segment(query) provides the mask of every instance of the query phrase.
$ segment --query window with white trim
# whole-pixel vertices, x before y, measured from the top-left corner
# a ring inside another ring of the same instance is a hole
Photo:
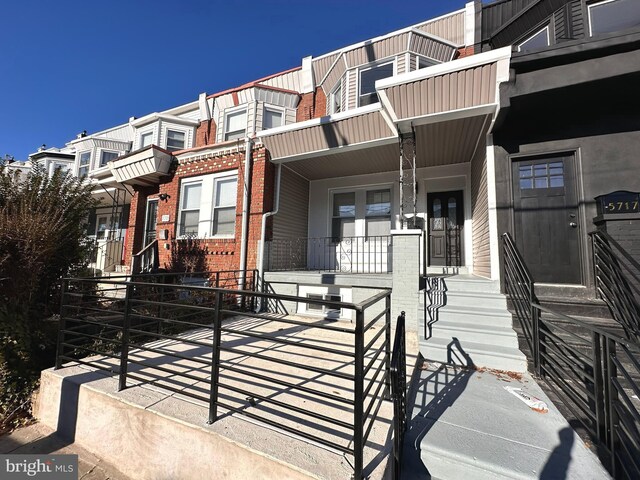
[[[119,156],[119,153],[117,152],[103,150],[101,151],[100,162],[100,167],[105,167],[109,161],[111,161],[115,159]]]
[[[283,125],[283,111],[266,107],[265,106],[263,114],[263,128],[264,130],[281,126]]]
[[[519,52],[524,51],[529,51],[538,49],[546,47],[550,45],[550,35],[549,24],[533,34],[517,45],[517,49]]]
[[[229,171],[184,179],[181,183],[178,218],[178,237],[191,236],[201,238],[214,237],[231,238],[235,237],[237,194],[237,171]]]
[[[166,135],[166,149],[171,152],[174,151],[181,150],[185,148],[185,132],[181,131],[168,129]]]
[[[383,189],[379,190],[366,191],[366,202],[365,219],[366,237],[381,236],[386,236],[390,234],[391,216],[391,193],[390,189]]]
[[[84,177],[88,174],[90,166],[91,155],[91,151],[80,152],[78,170],[78,177],[80,178]]]
[[[437,62],[433,60],[425,58],[426,57],[418,57],[418,69],[426,68],[437,64]]]
[[[394,75],[394,62],[389,62],[365,69],[361,69],[359,73],[359,106],[369,105],[379,101],[375,88],[375,81],[390,77]]]
[[[245,137],[247,126],[247,109],[230,112],[225,114],[225,118],[224,141],[239,139]]]
[[[332,193],[331,218],[331,236],[334,242],[340,242],[351,237],[372,237],[389,236],[392,224],[392,210],[391,206],[392,190],[389,186],[372,187],[359,188],[352,191],[340,191]]]
[[[330,97],[330,108],[329,113],[331,114],[338,113],[342,111],[342,86],[340,81],[336,88],[331,92]]]
[[[333,194],[332,229],[332,237],[333,241],[340,241],[347,237],[351,237],[355,236],[356,197],[355,192],[342,192]]]
[[[605,0],[587,4],[590,36],[624,30],[635,27],[640,26],[640,2],[637,0]]]
[[[153,133],[151,130],[150,132],[146,132],[141,134],[140,137],[140,149],[147,147],[151,145],[153,141]]]

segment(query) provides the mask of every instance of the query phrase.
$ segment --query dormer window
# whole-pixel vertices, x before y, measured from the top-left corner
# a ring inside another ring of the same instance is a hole
[[[331,92],[330,97],[330,114],[338,113],[342,111],[342,87],[341,83],[338,83],[337,87]]]
[[[169,151],[174,151],[181,150],[185,148],[185,132],[181,131],[171,130],[167,130],[167,136],[166,149]]]
[[[268,129],[278,127],[283,125],[283,112],[280,110],[269,108],[265,108],[263,116],[263,129]]]
[[[102,167],[106,166],[108,162],[114,160],[120,155],[116,152],[110,151],[104,151],[104,149],[101,153],[100,162],[100,167]]]
[[[246,108],[241,110],[227,113],[225,117],[224,141],[240,139],[246,136],[247,120],[247,113]]]
[[[546,47],[550,45],[550,40],[549,27],[548,25],[543,28],[539,30],[519,44],[517,46],[517,50],[520,52],[525,51],[529,51],[539,49]]]
[[[394,75],[394,65],[392,61],[388,63],[382,64],[365,69],[360,69],[359,82],[359,106],[369,105],[379,101],[378,96],[375,90],[375,82],[378,80],[390,77]]]
[[[80,153],[78,169],[78,177],[81,178],[87,176],[89,170],[89,166],[91,158],[91,151],[87,151]]]
[[[588,13],[590,36],[606,33],[624,30],[640,25],[640,2],[637,0],[605,0],[603,1],[593,2],[588,5]]]
[[[141,149],[147,147],[151,145],[153,141],[153,132],[147,132],[140,135],[140,147]]]

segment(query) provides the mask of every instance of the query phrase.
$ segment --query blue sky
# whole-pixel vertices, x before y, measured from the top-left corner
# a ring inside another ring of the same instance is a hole
[[[300,65],[302,57],[323,53],[462,8],[465,0],[372,0],[311,2],[288,0],[268,1],[142,0],[81,1],[16,0],[3,3],[0,38],[0,156],[10,154],[23,161],[43,143],[49,146],[62,146],[82,130],[93,132],[126,122],[130,116],[140,116],[196,100],[200,92],[214,93],[274,73]]]

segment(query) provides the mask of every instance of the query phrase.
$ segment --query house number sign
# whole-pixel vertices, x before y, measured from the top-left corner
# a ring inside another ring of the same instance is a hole
[[[640,193],[636,193],[627,191],[618,191],[596,197],[600,213],[605,214],[615,214],[640,213]]]

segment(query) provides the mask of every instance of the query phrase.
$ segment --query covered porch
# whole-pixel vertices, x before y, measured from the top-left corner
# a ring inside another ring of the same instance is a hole
[[[327,272],[341,274],[389,274],[394,271],[394,232],[409,229],[421,231],[420,249],[414,253],[423,274],[448,270],[497,278],[498,272],[492,265],[492,244],[489,209],[491,182],[487,152],[492,152],[489,133],[497,108],[497,85],[507,77],[509,51],[494,51],[381,80],[375,84],[379,103],[317,119],[265,131],[259,134],[279,169],[278,208],[273,218],[272,233],[264,248],[263,263],[266,272],[291,271]]]

